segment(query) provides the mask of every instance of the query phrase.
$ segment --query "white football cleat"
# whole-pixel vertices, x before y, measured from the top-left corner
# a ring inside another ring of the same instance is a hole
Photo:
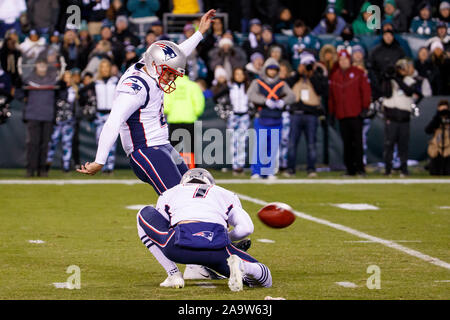
[[[200,265],[196,265],[188,264],[190,265],[186,265],[185,272],[184,270],[183,278],[187,280],[219,280],[224,279],[226,278],[218,274],[212,270],[206,267]]]
[[[184,280],[182,275],[181,272],[178,271],[178,272],[172,275],[167,277],[160,285],[160,287],[169,287],[178,289],[179,288],[183,288],[184,286]]]
[[[231,291],[236,292],[243,290],[243,281],[244,269],[243,264],[240,258],[236,255],[231,255],[227,260],[228,265],[230,270],[230,274],[229,278],[228,285]]]

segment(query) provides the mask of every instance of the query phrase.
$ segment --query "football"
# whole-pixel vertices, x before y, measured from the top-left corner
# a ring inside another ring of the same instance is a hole
[[[273,202],[268,204],[261,208],[257,214],[259,219],[266,225],[273,228],[283,228],[287,227],[292,224],[295,220],[295,216],[292,208],[288,205],[284,203],[277,202]]]

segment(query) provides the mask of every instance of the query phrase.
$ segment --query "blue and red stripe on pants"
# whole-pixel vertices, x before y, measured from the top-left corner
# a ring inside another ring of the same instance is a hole
[[[179,184],[182,176],[188,169],[188,168],[182,158],[170,144],[166,144],[164,145],[140,148],[132,152],[130,156],[130,164],[137,177],[144,182],[149,183],[154,188],[158,195],[160,195],[165,191]]]
[[[228,245],[222,249],[208,250],[191,249],[175,245],[174,243],[177,236],[175,229],[171,228],[169,221],[164,218],[162,214],[152,206],[146,206],[138,212],[138,222],[140,226],[145,232],[152,242],[158,246],[167,258],[176,263],[185,264],[196,264],[205,266],[229,278],[230,272],[227,260],[230,255],[237,255],[243,260],[254,263],[258,261],[247,253],[238,249],[231,244]]]

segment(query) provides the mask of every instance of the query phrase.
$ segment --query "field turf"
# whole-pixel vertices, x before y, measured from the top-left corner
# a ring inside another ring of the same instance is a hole
[[[216,300],[243,299],[257,300],[269,296],[291,299],[450,299],[450,270],[381,244],[368,242],[359,237],[313,221],[297,218],[293,225],[285,229],[270,229],[259,222],[256,213],[262,205],[242,199],[243,207],[251,214],[256,230],[251,236],[252,244],[249,253],[269,267],[273,277],[273,287],[268,289],[254,288],[235,293],[228,289],[226,280],[214,281],[188,280],[184,289],[159,288],[166,275],[138,238],[136,230],[136,210],[126,209],[131,205],[155,204],[157,194],[146,184],[86,184],[50,185],[0,184],[0,299],[212,299]],[[241,183],[222,186],[243,195],[267,202],[277,201],[288,203],[297,211],[377,237],[395,242],[446,263],[450,263],[450,201],[448,197],[449,184],[355,184],[343,185],[321,184],[285,184],[263,185]],[[53,284],[65,282],[70,275],[65,272],[70,265],[80,266],[81,274],[81,290],[57,289]],[[365,282],[372,275],[366,272],[371,264],[380,267],[381,289],[368,289]],[[363,203],[377,206],[379,210],[350,211],[332,206],[338,203]],[[23,170],[0,170],[0,179],[22,180]],[[67,176],[52,170],[50,178],[92,180],[106,177],[85,177],[72,173]],[[135,179],[130,170],[117,170],[112,179]],[[356,284],[355,288],[340,287],[336,282],[350,282]],[[213,172],[217,178],[232,178],[229,173]],[[321,177],[337,178],[337,174],[327,173]],[[214,288],[202,286],[197,282],[206,282]],[[275,243],[261,242],[257,239],[269,239]],[[41,240],[45,243],[29,243],[29,240]],[[365,179],[375,179],[381,177],[374,174]]]

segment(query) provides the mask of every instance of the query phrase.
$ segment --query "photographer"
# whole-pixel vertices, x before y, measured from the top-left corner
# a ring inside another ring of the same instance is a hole
[[[449,102],[446,100],[441,100],[438,105],[436,114],[426,127],[425,132],[434,136],[429,142],[428,151],[428,155],[430,156],[429,169],[431,175],[450,175],[450,115]]]
[[[392,169],[392,163],[395,143],[398,147],[398,153],[400,160],[400,165],[401,177],[405,177],[409,174],[407,165],[410,128],[410,118],[415,102],[421,99],[422,95],[416,84],[416,80],[410,76],[409,63],[407,59],[401,59],[396,62],[395,67],[391,67],[387,68],[381,85],[382,94],[384,98],[383,103],[383,108],[385,121],[384,146],[385,175],[390,176]]]
[[[321,96],[328,94],[328,81],[324,74],[322,67],[317,65],[313,55],[305,52],[301,56],[300,63],[298,67],[298,71],[299,79],[294,85],[292,89],[296,97],[296,102],[291,105],[291,117],[288,152],[288,167],[287,176],[295,175],[297,148],[302,132],[304,132],[307,144],[307,166],[308,178],[317,177],[315,165],[317,157],[316,142],[318,120],[319,116],[323,116],[325,113],[322,105]]]

